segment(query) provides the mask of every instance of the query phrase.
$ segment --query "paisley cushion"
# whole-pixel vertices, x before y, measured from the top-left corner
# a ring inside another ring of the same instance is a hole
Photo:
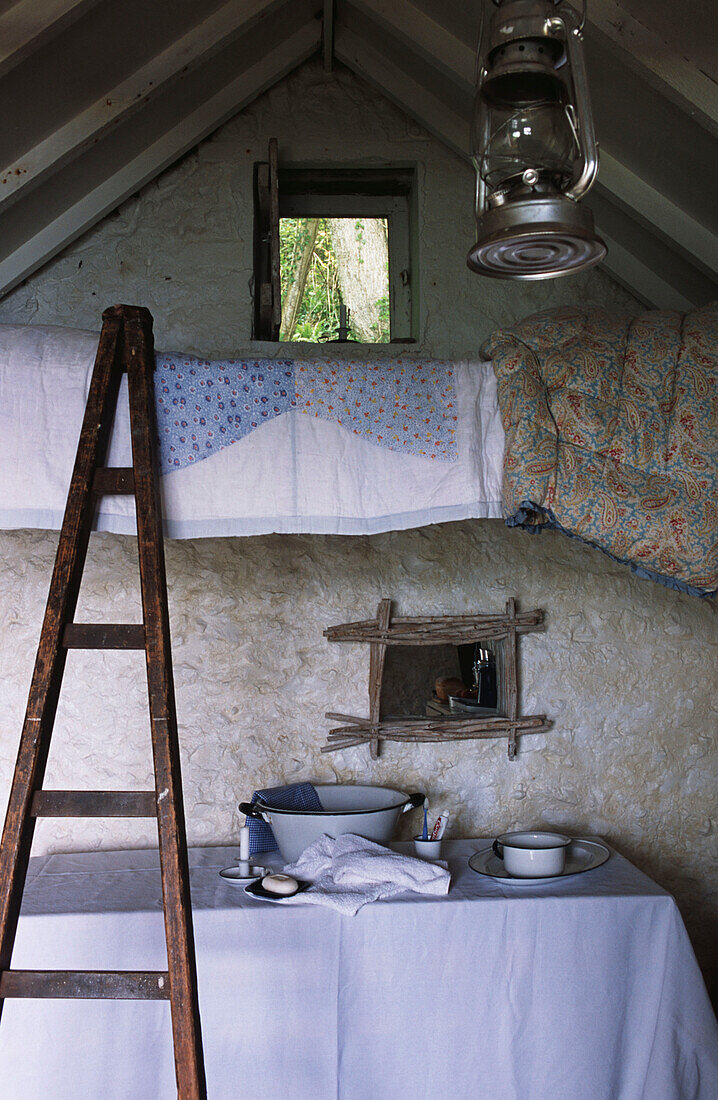
[[[487,346],[497,375],[499,403],[506,436],[503,495],[506,522],[533,530],[555,527],[600,549],[641,575],[695,595],[712,596],[718,589],[718,302],[686,314],[656,310],[635,316],[565,307],[543,312],[493,335]]]

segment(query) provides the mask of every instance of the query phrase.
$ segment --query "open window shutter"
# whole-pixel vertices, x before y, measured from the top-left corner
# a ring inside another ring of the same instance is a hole
[[[271,340],[279,340],[282,313],[281,300],[279,212],[278,148],[276,139],[270,139],[269,146],[270,256],[271,296],[272,305],[271,316]]]
[[[281,299],[279,221],[278,149],[276,138],[269,141],[268,161],[255,164],[255,219],[254,252],[255,288],[254,339],[279,341],[281,322]]]

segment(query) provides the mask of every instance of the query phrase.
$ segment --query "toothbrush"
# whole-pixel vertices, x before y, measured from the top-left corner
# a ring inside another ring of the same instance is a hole
[[[423,812],[424,816],[423,825],[422,840],[429,840],[428,826],[428,822],[427,818],[429,802],[425,796],[423,807]]]

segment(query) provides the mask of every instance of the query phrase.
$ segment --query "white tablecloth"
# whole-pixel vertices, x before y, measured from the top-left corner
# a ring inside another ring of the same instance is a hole
[[[408,1100],[714,1100],[718,1095],[718,1030],[685,929],[673,898],[615,852],[606,865],[562,882],[535,887],[502,887],[468,869],[467,858],[487,842],[458,840],[445,846],[454,880],[447,898],[404,897],[367,906],[351,919],[319,906],[290,907],[257,902],[219,878],[217,870],[235,861],[236,850],[213,848],[190,851],[202,1023],[210,1100]],[[165,1002],[7,1001],[0,1027],[0,1094],[3,1100],[160,1100],[175,1096],[169,1008]],[[33,860],[13,963],[14,968],[164,969],[165,960],[156,852],[138,851],[54,856]]]

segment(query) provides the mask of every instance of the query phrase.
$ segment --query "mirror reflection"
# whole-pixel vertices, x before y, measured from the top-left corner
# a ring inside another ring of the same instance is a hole
[[[500,643],[493,641],[458,645],[388,646],[382,682],[381,712],[384,717],[468,718],[500,714]]]

